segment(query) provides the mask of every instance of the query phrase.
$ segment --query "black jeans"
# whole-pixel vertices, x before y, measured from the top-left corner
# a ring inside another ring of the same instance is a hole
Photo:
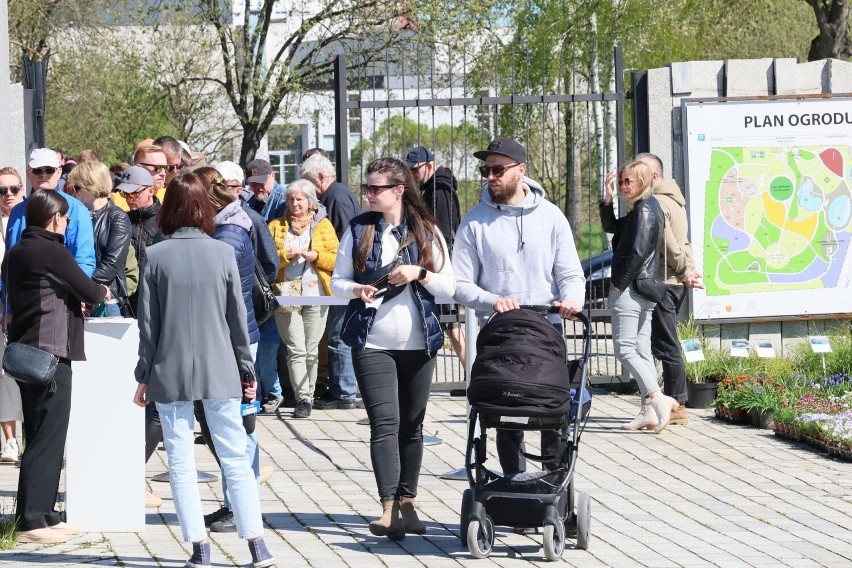
[[[524,431],[504,430],[498,429],[496,435],[496,447],[503,474],[510,475],[526,471],[526,459],[523,454],[525,450]],[[541,462],[545,470],[552,471],[559,467],[560,458],[566,449],[566,443],[562,441],[560,433],[552,430],[541,430],[541,436],[542,456],[553,456]]]
[[[145,463],[147,463],[160,443],[163,439],[163,432],[159,414],[154,403],[149,403],[145,408]]]
[[[23,424],[26,448],[22,458],[18,486],[16,516],[19,531],[26,531],[53,526],[61,522],[60,514],[54,508],[57,497],[70,415],[72,376],[70,360],[61,358],[55,376],[56,390],[51,393],[49,388],[19,383],[24,420]]]
[[[685,295],[685,288],[681,285],[668,285],[666,293],[654,310],[652,322],[651,344],[654,357],[661,362],[663,368],[664,394],[670,396],[684,404],[687,400],[686,370],[682,356],[681,347],[677,334],[677,327],[678,311]]]
[[[352,351],[353,361],[357,381],[370,422],[371,437],[370,444],[371,461],[381,501],[416,496],[423,453],[422,427],[436,361],[422,350],[393,350],[363,349]]]

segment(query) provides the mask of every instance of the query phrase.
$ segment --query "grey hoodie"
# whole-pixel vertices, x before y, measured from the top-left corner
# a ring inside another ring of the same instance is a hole
[[[248,214],[244,212],[239,201],[234,201],[226,206],[214,217],[215,226],[231,224],[239,226],[248,232],[252,230],[252,222]]]
[[[521,180],[529,189],[521,205],[494,204],[487,188],[482,191],[482,201],[467,213],[458,229],[452,257],[457,286],[454,297],[456,301],[487,315],[493,311],[492,305],[498,296],[514,298],[522,305],[550,305],[553,300],[572,300],[583,306],[585,293],[585,279],[568,221],[559,209],[544,198],[544,191],[537,182],[525,177]]]

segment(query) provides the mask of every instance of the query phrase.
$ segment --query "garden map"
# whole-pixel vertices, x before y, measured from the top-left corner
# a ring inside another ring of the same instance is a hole
[[[712,277],[705,280],[708,296],[750,292],[811,289],[837,286],[841,269],[849,246],[852,210],[852,194],[849,183],[852,173],[852,156],[849,145],[788,147],[748,146],[712,148],[709,179],[706,186],[704,268]]]
[[[683,102],[687,209],[690,225],[690,237],[697,270],[703,274],[706,289],[692,289],[691,303],[692,315],[697,321],[786,319],[852,314],[852,98],[720,100]]]

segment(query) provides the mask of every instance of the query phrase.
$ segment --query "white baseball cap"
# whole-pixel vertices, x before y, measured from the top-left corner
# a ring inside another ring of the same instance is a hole
[[[59,161],[55,151],[48,148],[39,148],[32,150],[30,155],[28,164],[29,168],[49,167],[58,168],[60,167]]]
[[[213,166],[225,181],[234,180],[242,184],[244,180],[244,173],[241,167],[233,161],[221,161]]]

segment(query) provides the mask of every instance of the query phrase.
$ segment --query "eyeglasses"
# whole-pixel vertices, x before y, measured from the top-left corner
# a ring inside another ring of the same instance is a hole
[[[412,173],[416,173],[418,170],[424,166],[425,166],[425,162],[424,164],[420,164],[415,166],[412,166],[409,168]]]
[[[36,175],[40,175],[44,174],[53,175],[57,170],[57,168],[46,166],[47,167],[30,168],[30,171]]]
[[[361,184],[361,192],[368,196],[374,196],[378,194],[387,189],[394,188],[402,184],[375,185]]]
[[[632,178],[623,178],[619,180],[619,184],[622,185],[628,185],[632,184],[636,180]]]
[[[502,177],[507,170],[520,165],[520,163],[514,163],[516,164],[506,165],[488,166],[484,165],[479,167],[479,172],[483,178],[488,178],[490,174],[497,178]]]
[[[155,173],[172,172],[179,168],[179,166],[172,164],[164,165],[144,163],[140,162],[139,165],[143,166]]]
[[[12,195],[17,195],[22,189],[22,185],[12,185],[10,186],[0,186],[0,196],[6,196],[10,191]]]
[[[239,184],[227,184],[227,187],[233,189],[238,189],[242,190],[243,188],[243,186]]]

